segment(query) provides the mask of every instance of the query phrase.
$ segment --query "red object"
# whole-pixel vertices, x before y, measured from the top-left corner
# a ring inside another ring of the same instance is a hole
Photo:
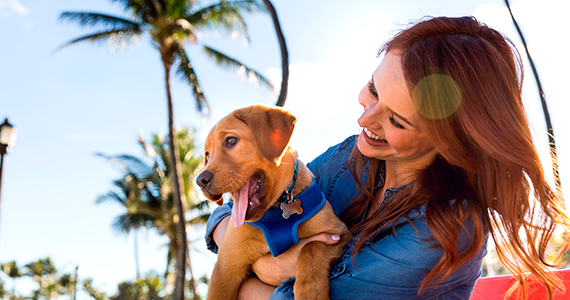
[[[513,300],[517,299],[517,291],[513,292],[509,298],[503,298],[506,292],[515,282],[514,276],[508,275],[503,276],[487,277],[478,279],[473,292],[469,300]],[[559,276],[563,282],[566,289],[564,292],[554,289],[553,300],[570,300],[570,269],[565,269],[563,270],[554,270],[553,272]],[[527,297],[528,300],[546,300],[548,299],[546,290],[543,285],[534,281],[528,284]]]

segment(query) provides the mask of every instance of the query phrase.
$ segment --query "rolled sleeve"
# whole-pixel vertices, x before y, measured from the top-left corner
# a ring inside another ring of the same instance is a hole
[[[221,206],[215,209],[211,214],[207,222],[206,228],[205,239],[208,250],[212,251],[212,252],[217,254],[218,250],[218,247],[213,238],[214,231],[219,223],[226,217],[231,215],[232,206],[232,202],[226,202]]]
[[[276,288],[269,299],[270,300],[294,300],[294,289],[293,289],[295,281],[295,278],[291,278],[291,279],[284,281],[280,286]]]

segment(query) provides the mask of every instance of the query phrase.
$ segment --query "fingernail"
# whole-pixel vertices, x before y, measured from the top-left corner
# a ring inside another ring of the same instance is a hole
[[[331,239],[335,241],[336,241],[340,240],[340,236],[338,235],[331,235]]]

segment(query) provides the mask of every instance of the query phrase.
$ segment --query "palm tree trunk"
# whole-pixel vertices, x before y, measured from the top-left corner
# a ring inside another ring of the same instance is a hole
[[[190,282],[190,286],[192,287],[193,295],[193,300],[200,300],[200,298],[197,292],[197,284],[193,274],[190,257],[189,254],[189,248],[187,252],[186,251],[187,259],[187,266],[190,278],[189,280]]]
[[[138,228],[135,228],[133,233],[134,235],[134,252],[136,276],[137,280],[140,279],[140,267],[139,263],[138,244]]]
[[[561,183],[559,175],[557,155],[556,149],[555,138],[549,112],[540,80],[537,72],[536,67],[530,54],[527,45],[526,41],[520,28],[511,10],[510,5],[508,0],[504,0],[507,7],[513,22],[515,26],[523,44],[526,53],[529,60],[532,71],[536,81],[542,106],[547,128],[549,141],[549,145],[551,154],[552,166],[556,187],[559,193],[562,193]]]
[[[168,106],[168,119],[170,162],[172,176],[173,192],[174,199],[178,216],[177,244],[178,250],[176,260],[176,267],[177,271],[174,291],[173,294],[173,300],[184,300],[185,273],[187,244],[184,211],[183,203],[185,198],[183,183],[181,181],[182,174],[180,166],[179,152],[175,142],[174,126],[173,105],[170,87],[170,72],[171,62],[168,56],[163,54],[162,59],[165,71],[165,82]]]
[[[289,69],[288,53],[286,44],[285,40],[275,8],[269,0],[263,0],[272,18],[278,39],[281,51],[282,61],[282,78],[280,94],[276,105],[283,107],[286,101],[288,85]]]

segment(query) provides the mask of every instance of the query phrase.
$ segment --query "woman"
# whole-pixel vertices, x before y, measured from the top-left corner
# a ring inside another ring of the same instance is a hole
[[[423,21],[397,34],[381,48],[379,53],[385,55],[380,65],[358,96],[364,111],[358,121],[362,132],[331,148],[308,165],[315,175],[319,186],[354,235],[343,256],[331,272],[330,299],[468,299],[480,273],[488,236],[493,237],[501,262],[525,284],[524,272],[529,272],[545,284],[549,292],[561,284],[547,269],[545,249],[556,227],[560,225],[565,232],[570,232],[570,222],[563,208],[563,199],[547,183],[531,136],[521,100],[522,66],[518,53],[507,38],[471,17],[453,18],[440,17]],[[243,299],[293,299],[294,267],[299,250],[305,243],[316,240],[334,244],[336,237],[321,235],[306,240],[278,258],[264,257],[253,266],[256,275],[242,286],[239,295]],[[207,241],[213,251],[221,240],[227,221],[227,206],[215,211],[208,225]]]

